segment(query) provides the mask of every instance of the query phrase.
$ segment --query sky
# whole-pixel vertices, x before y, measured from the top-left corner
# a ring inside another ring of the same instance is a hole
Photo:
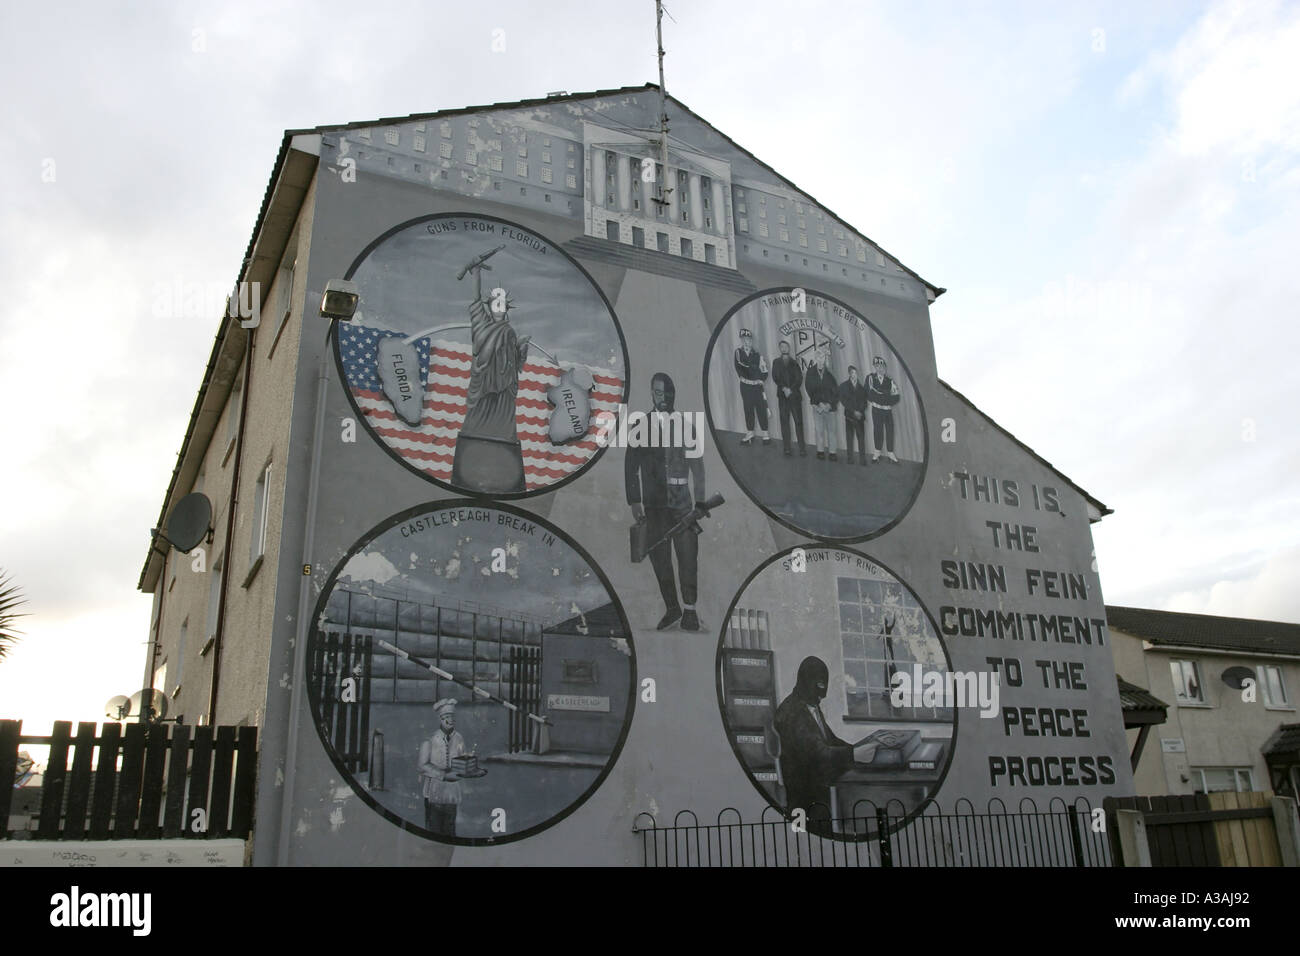
[[[664,21],[668,92],[946,292],[930,309],[940,376],[1114,512],[1092,530],[1107,603],[1300,622],[1300,428],[1296,428],[1300,211],[1300,5],[1262,2],[848,3],[676,0]],[[102,702],[141,685],[150,603],[135,587],[228,291],[236,279],[284,130],[656,82],[653,1],[459,3],[369,2],[4,4],[0,13],[0,447],[0,564],[28,596],[25,638],[0,665],[0,714],[41,733],[53,719],[102,720]]]

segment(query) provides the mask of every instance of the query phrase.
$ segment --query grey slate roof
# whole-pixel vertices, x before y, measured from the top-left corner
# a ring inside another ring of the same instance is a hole
[[[1290,756],[1294,758],[1300,755],[1300,723],[1282,724],[1278,729],[1272,734],[1261,749],[1261,753],[1267,757],[1279,757]]]
[[[1128,682],[1121,677],[1117,675],[1121,708],[1125,711],[1153,711],[1163,714],[1167,712],[1167,704],[1144,689]]]
[[[1111,605],[1106,606],[1107,620],[1110,627],[1157,644],[1180,645],[1219,649],[1284,654],[1300,656],[1300,624],[1164,611]]]

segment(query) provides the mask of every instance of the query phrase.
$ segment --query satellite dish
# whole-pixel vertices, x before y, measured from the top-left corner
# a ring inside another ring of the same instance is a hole
[[[1242,689],[1245,680],[1256,680],[1256,675],[1252,668],[1238,665],[1227,668],[1221,675],[1224,683],[1228,686],[1234,689]]]
[[[167,519],[165,537],[171,545],[179,551],[187,553],[200,543],[211,530],[212,505],[208,497],[199,491],[185,496],[176,505]]]
[[[160,720],[166,716],[167,708],[167,698],[161,691],[151,688],[146,688],[132,695],[129,701],[130,713],[141,717],[145,720]]]
[[[126,719],[131,713],[131,699],[124,695],[116,695],[108,700],[105,705],[105,710],[106,716],[115,721],[121,721]]]

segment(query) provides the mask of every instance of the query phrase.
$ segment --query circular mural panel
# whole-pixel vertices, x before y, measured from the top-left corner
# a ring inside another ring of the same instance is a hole
[[[442,214],[404,222],[369,244],[347,272],[361,293],[358,315],[335,326],[335,355],[350,400],[366,430],[396,459],[423,476],[454,491],[511,498],[551,489],[577,476],[601,453],[596,424],[600,412],[614,414],[625,396],[627,357],[622,334],[607,299],[581,266],[559,247],[526,227],[480,215]]]
[[[729,740],[744,770],[769,803],[792,818],[802,809],[810,832],[847,841],[875,836],[875,810],[910,820],[939,789],[952,757],[958,720],[953,698],[933,691],[950,684],[951,662],[937,627],[914,593],[887,568],[859,552],[832,547],[791,549],[770,559],[752,573],[733,603],[719,641],[717,660],[718,699]]]
[[[583,550],[559,530],[523,510],[459,499],[426,504],[389,518],[357,542],[328,579],[316,608],[306,659],[309,696],[317,731],[335,765],[361,799],[394,823],[439,842],[474,846],[525,838],[565,817],[593,793],[618,757],[631,719],[636,678],[634,648],[624,613],[607,581]]]
[[[705,357],[704,386],[709,423],[720,455],[737,483],[767,514],[793,530],[822,539],[849,542],[879,535],[901,520],[919,493],[927,465],[927,433],[920,395],[904,362],[874,326],[839,300],[810,290],[774,289],[755,294],[733,308],[714,331]]]

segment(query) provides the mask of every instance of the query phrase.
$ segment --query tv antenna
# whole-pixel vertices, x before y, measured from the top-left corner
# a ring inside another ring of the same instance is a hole
[[[666,95],[664,73],[664,51],[662,37],[662,19],[665,12],[662,0],[656,0],[656,17],[657,51],[659,78],[659,119],[661,164],[663,172],[662,178],[657,181],[658,195],[652,197],[652,201],[661,206],[667,206],[672,188],[667,185],[668,171],[668,119],[666,111]]]

